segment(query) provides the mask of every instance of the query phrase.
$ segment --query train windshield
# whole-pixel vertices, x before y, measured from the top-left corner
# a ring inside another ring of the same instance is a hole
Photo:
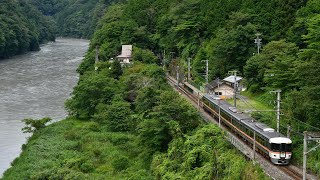
[[[281,143],[282,144],[271,143],[271,147],[272,151],[277,152],[281,151],[282,152],[291,152],[291,144]]]

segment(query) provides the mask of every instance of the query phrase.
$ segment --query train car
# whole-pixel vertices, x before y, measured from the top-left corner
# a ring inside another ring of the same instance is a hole
[[[285,165],[289,164],[292,154],[291,145],[292,147],[292,141],[288,138],[269,127],[265,124],[258,122],[247,114],[239,111],[234,107],[225,101],[214,98],[215,97],[206,93],[202,98],[203,106],[204,110],[214,116],[218,118],[218,112],[220,107],[220,113],[221,121],[233,132],[243,139],[247,143],[252,146],[254,142],[254,134],[256,141],[256,151],[257,151],[264,156],[269,158],[273,164],[281,165]]]

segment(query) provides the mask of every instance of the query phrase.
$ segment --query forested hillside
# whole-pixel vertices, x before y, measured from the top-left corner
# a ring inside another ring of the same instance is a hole
[[[100,57],[105,60],[117,55],[121,44],[133,44],[141,48],[146,48],[165,58],[168,64],[170,57],[181,59],[181,65],[185,66],[187,57],[192,57],[193,71],[192,76],[196,82],[201,82],[201,74],[205,73],[203,60],[209,59],[209,78],[212,80],[218,77],[222,78],[226,76],[230,70],[237,70],[246,79],[249,90],[254,93],[261,93],[280,88],[286,98],[285,110],[292,120],[296,119],[320,127],[320,122],[317,118],[320,114],[318,106],[319,102],[317,81],[319,76],[316,72],[318,67],[316,59],[319,53],[319,0],[311,0],[257,1],[247,0],[239,1],[233,0],[225,2],[220,1],[204,0],[171,1],[167,0],[133,0],[126,3],[114,5],[108,8],[108,12],[102,19],[101,27],[97,30],[96,35],[92,40],[91,52],[96,45],[100,46]],[[259,56],[256,52],[254,41],[256,33],[260,33],[263,45]],[[80,68],[80,73],[94,62],[92,54],[91,58],[87,58]]]
[[[54,22],[49,18],[44,17],[36,8],[24,1],[6,0],[2,0],[0,3],[0,59],[9,57],[14,55],[23,53],[29,51],[39,50],[39,44],[48,41],[52,41],[55,39]]]
[[[224,78],[230,70],[237,70],[239,74],[245,78],[248,89],[254,96],[260,96],[260,100],[273,108],[274,104],[270,104],[275,98],[270,95],[269,90],[282,89],[282,100],[281,133],[286,134],[288,124],[292,129],[291,133],[294,144],[294,155],[293,162],[301,165],[303,131],[320,131],[320,122],[318,118],[320,113],[319,81],[318,66],[319,53],[320,1],[314,0],[254,1],[250,0],[236,1],[188,0],[184,1],[160,0],[132,0],[122,4],[116,4],[108,8],[106,15],[102,18],[100,26],[91,42],[91,46],[88,55],[77,71],[82,75],[88,70],[93,69],[94,59],[94,49],[97,44],[100,48],[100,60],[107,60],[119,54],[121,44],[132,44],[140,48],[149,49],[160,57],[164,57],[164,61],[168,66],[173,58],[186,71],[186,62],[188,57],[192,57],[192,75],[194,82],[200,84],[205,81],[201,74],[204,74],[205,59],[209,59],[209,79]],[[319,174],[319,151],[310,154],[309,167]],[[275,115],[253,114],[257,119],[274,127]],[[258,55],[254,41],[258,32],[262,41],[262,49]]]
[[[137,180],[148,179],[267,179],[262,170],[256,167],[236,150],[232,146],[229,142],[224,139],[224,134],[217,126],[205,124],[194,107],[192,106],[168,85],[162,68],[153,63],[141,63],[137,57],[133,66],[122,69],[119,62],[101,62],[97,64],[98,70],[89,70],[82,75],[78,85],[75,87],[72,98],[65,103],[70,115],[68,119],[53,124],[48,127],[42,125],[49,119],[43,119],[30,124],[25,130],[33,131],[33,136],[28,140],[28,144],[23,146],[23,154],[12,163],[12,167],[4,173],[3,180],[20,179],[131,179]],[[152,53],[143,51],[144,53],[138,54],[142,61],[156,59]]]
[[[32,0],[28,1],[12,0],[4,0],[0,2],[0,59],[9,57],[29,51],[39,50],[39,44],[49,41],[54,41],[56,36],[83,38],[90,38],[93,34],[99,20],[103,15],[107,6],[112,2],[121,2],[121,0],[92,0],[88,1],[76,0]]]
[[[84,38],[90,38],[93,34],[96,28],[98,21],[103,15],[107,6],[112,2],[120,2],[124,0],[91,0],[87,1],[79,0],[49,0],[51,1],[43,0],[31,0],[30,2],[38,8],[44,15],[52,17],[56,21],[57,27],[57,36],[69,37]]]
[[[91,1],[58,1],[51,4],[44,0],[38,7],[42,12],[66,23],[60,30],[61,35],[74,35],[78,37],[85,37],[93,31],[93,26],[88,26],[87,18],[102,16],[92,39],[87,55],[78,69],[80,80],[66,104],[70,117],[66,120],[34,132],[21,157],[14,161],[13,167],[5,173],[5,179],[20,179],[25,176],[34,179],[57,179],[67,177],[71,179],[105,178],[118,179],[264,179],[263,173],[242,157],[223,139],[223,133],[215,127],[204,124],[194,109],[178,96],[166,83],[164,72],[159,66],[163,57],[165,65],[171,64],[173,60],[186,70],[186,58],[192,57],[192,75],[194,83],[203,84],[204,60],[209,59],[210,80],[225,77],[230,70],[236,70],[245,78],[248,91],[252,94],[260,97],[261,101],[267,104],[271,101],[269,90],[282,89],[282,133],[287,124],[292,125],[293,155],[293,164],[301,164],[302,139],[300,132],[307,130],[319,130],[320,100],[319,92],[320,16],[320,0],[271,0],[267,1],[239,0],[222,1],[218,0],[131,0],[115,3],[105,9]],[[117,61],[111,64],[108,60],[120,54],[121,44],[134,44],[133,66],[122,68]],[[320,172],[320,150],[310,154],[307,167],[319,176]],[[260,54],[257,54],[254,41],[258,32],[263,42]],[[253,115],[272,126],[273,119],[260,114]],[[95,65],[95,49],[99,46],[99,63]],[[106,5],[109,1],[94,1]]]

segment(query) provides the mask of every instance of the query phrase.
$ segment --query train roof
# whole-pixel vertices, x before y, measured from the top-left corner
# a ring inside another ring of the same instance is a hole
[[[285,136],[277,132],[272,128],[269,127],[265,124],[257,121],[253,118],[249,116],[249,114],[241,112],[240,112],[233,106],[227,102],[223,100],[220,100],[220,101],[213,95],[205,94],[204,97],[216,105],[219,105],[219,104],[220,103],[220,107],[221,109],[234,117],[234,119],[238,120],[241,124],[243,124],[259,134],[263,136],[268,139],[275,138],[279,137],[286,138]]]

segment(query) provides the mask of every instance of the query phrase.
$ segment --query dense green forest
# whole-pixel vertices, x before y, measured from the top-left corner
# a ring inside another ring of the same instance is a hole
[[[112,63],[102,62],[97,65],[98,71],[87,71],[82,75],[78,85],[74,88],[73,97],[65,103],[70,115],[68,119],[53,124],[48,127],[42,125],[50,119],[45,118],[35,123],[31,120],[25,120],[30,126],[23,129],[35,134],[28,140],[28,144],[23,146],[23,154],[12,163],[13,167],[5,172],[3,179],[138,179],[267,179],[262,170],[256,167],[236,150],[232,146],[229,142],[224,139],[224,133],[216,126],[205,124],[195,108],[193,107],[167,84],[164,71],[155,64],[142,64],[137,59],[134,66],[122,69],[118,61]],[[139,56],[143,61],[150,58],[149,52],[144,51]]]
[[[318,64],[319,48],[319,22],[320,4],[319,0],[252,1],[253,0],[233,1],[192,0],[180,1],[158,0],[154,1],[148,0],[132,0],[125,3],[112,5],[107,10],[91,42],[91,46],[86,58],[80,66],[78,72],[83,75],[87,70],[92,70],[94,62],[94,49],[97,44],[100,48],[100,59],[105,60],[114,57],[119,53],[121,44],[131,44],[143,49],[148,49],[163,58],[167,66],[173,60],[186,70],[186,61],[188,57],[192,57],[192,76],[196,84],[204,81],[201,76],[204,72],[204,60],[209,59],[209,79],[222,78],[228,75],[228,71],[235,70],[246,79],[248,91],[256,96],[260,96],[261,101],[272,106],[270,102],[275,100],[268,91],[282,89],[282,101],[281,132],[286,133],[287,124],[292,127],[292,137],[294,144],[294,154],[293,163],[301,165],[303,131],[320,131],[319,108]],[[319,160],[320,150],[310,154],[308,167],[320,175]],[[261,114],[254,114],[257,119],[273,126],[275,121],[275,116]],[[262,49],[258,55],[254,41],[258,32],[262,41]]]
[[[261,171],[247,162],[223,140],[223,133],[215,127],[204,123],[194,109],[178,96],[165,82],[164,73],[160,67],[162,57],[166,66],[174,61],[179,63],[180,67],[186,67],[186,58],[192,57],[192,76],[195,83],[204,83],[201,75],[204,71],[203,60],[208,59],[210,80],[227,76],[229,70],[236,70],[245,78],[248,91],[268,104],[271,99],[269,94],[269,90],[282,89],[282,132],[288,123],[293,127],[292,137],[294,152],[293,163],[301,165],[302,145],[301,132],[305,130],[312,131],[320,131],[320,122],[318,118],[320,114],[319,77],[318,73],[320,48],[320,0],[272,0],[266,1],[240,0],[137,0],[119,1],[105,8],[109,1],[98,1],[102,6],[86,1],[75,1],[77,6],[73,6],[62,1],[43,1],[38,8],[45,14],[61,20],[66,17],[62,13],[69,11],[73,13],[66,20],[66,26],[60,35],[74,35],[78,37],[85,37],[95,30],[87,55],[78,69],[80,79],[70,99],[65,104],[71,116],[66,120],[37,130],[24,148],[24,153],[13,162],[13,167],[6,172],[4,177],[10,179],[18,179],[22,177],[29,177],[35,179],[57,179],[63,177],[78,179],[106,177],[112,179],[257,179],[264,178]],[[134,66],[122,69],[117,62],[111,64],[107,61],[120,53],[121,44],[134,44]],[[320,172],[320,150],[310,154],[307,167],[319,176]],[[93,17],[95,23],[101,17],[96,28],[85,26],[86,33],[82,34],[79,30],[89,17]],[[263,41],[261,52],[257,54],[254,41],[258,32]],[[273,117],[255,114],[258,119],[272,125]],[[95,70],[95,46],[99,46],[99,56],[98,71]],[[91,8],[85,9],[83,3]]]
[[[53,41],[55,38],[54,22],[49,18],[44,17],[37,9],[28,3],[24,1],[2,0],[0,3],[0,59],[9,57],[14,55],[23,53],[29,51],[39,50],[39,44],[45,42],[49,41]]]
[[[88,1],[78,0],[32,0],[28,1],[22,0],[5,0],[0,2],[0,59],[6,58],[29,51],[39,50],[39,44],[50,41],[54,41],[57,36],[83,38],[90,38],[93,34],[99,20],[103,15],[107,6],[112,2],[121,2],[121,0],[92,0]]]
[[[57,25],[57,36],[69,37],[84,38],[90,38],[93,34],[96,28],[98,21],[103,15],[107,6],[112,2],[114,3],[124,1],[122,0],[62,0],[31,0],[30,2],[37,7],[39,11],[45,15],[54,19]]]

